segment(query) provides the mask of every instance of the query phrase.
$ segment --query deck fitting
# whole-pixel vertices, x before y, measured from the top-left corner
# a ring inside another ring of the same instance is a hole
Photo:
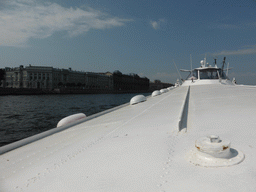
[[[243,161],[244,159],[244,154],[240,151],[236,149],[232,148],[230,148],[231,144],[230,141],[226,140],[221,140],[218,136],[214,135],[210,135],[210,136],[199,138],[195,143],[195,148],[188,153],[187,157],[188,161],[195,165],[197,165],[207,167],[223,167],[235,165]]]

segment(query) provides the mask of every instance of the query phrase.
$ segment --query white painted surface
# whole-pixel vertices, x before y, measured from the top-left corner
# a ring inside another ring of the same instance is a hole
[[[160,91],[161,93],[165,93],[169,91],[169,90],[165,88],[166,89],[161,89]]]
[[[224,79],[220,80],[218,79],[212,80],[202,79],[200,80],[188,80],[184,81],[182,85],[185,86],[190,86],[205,85],[218,84],[233,85],[234,85],[231,81],[227,80],[222,80]]]
[[[167,88],[169,91],[175,88],[174,86],[170,87]]]
[[[130,101],[130,105],[138,104],[139,103],[143,102],[147,100],[145,96],[143,95],[136,95],[138,96],[134,96]]]
[[[159,90],[157,90],[152,93],[152,97],[154,97],[162,94],[161,93]]]
[[[240,150],[232,148],[230,148],[230,141],[224,139],[219,139],[219,137],[215,135],[210,135],[210,136],[199,138],[195,143],[195,148],[188,153],[187,160],[197,166],[212,167],[227,167],[236,165],[240,163],[244,160],[244,155]]]
[[[188,111],[187,132],[177,132],[179,118],[187,91],[187,87],[181,86],[169,92],[136,105],[129,105],[82,123],[60,132],[6,153],[0,156],[0,191],[140,191],[256,191],[256,142],[255,138],[256,132],[256,99],[256,89],[243,86],[232,86],[220,84],[209,85],[191,86],[190,90]],[[231,141],[231,147],[241,150],[245,155],[244,161],[237,165],[218,168],[206,168],[189,163],[186,158],[187,154],[194,148],[196,139],[209,135],[216,135]]]
[[[86,117],[86,115],[82,113],[76,113],[78,114],[74,114],[69,116],[62,119],[58,122],[57,127],[58,127],[69,124],[78,120],[82,119]]]

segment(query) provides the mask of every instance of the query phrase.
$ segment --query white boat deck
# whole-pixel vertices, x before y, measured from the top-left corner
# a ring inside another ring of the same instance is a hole
[[[145,102],[134,105],[128,105],[106,114],[74,126],[63,131],[3,154],[0,157],[0,191],[140,191],[254,191],[256,187],[256,142],[255,138],[256,112],[256,89],[247,87],[216,84],[210,85],[190,86],[187,129],[180,132],[178,125],[180,116],[189,87],[185,85],[158,96],[148,98]],[[209,168],[194,165],[187,160],[187,154],[194,148],[196,139],[212,134],[218,135],[231,141],[231,146],[242,151],[245,155],[245,160],[236,166]]]

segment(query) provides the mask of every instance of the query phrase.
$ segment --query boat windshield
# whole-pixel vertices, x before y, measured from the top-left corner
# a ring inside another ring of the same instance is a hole
[[[219,79],[219,77],[224,78],[222,79],[226,79],[226,77],[225,73],[220,70],[222,69],[203,69],[205,70],[201,70],[199,71],[200,79]]]
[[[192,74],[191,71],[188,77],[186,78],[190,80],[193,79],[194,80],[198,79],[198,71],[194,70],[193,69]]]

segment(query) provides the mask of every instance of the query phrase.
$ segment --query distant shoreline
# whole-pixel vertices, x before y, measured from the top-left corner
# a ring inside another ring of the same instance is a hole
[[[84,90],[78,89],[61,89],[49,90],[37,89],[19,88],[0,88],[0,96],[13,95],[37,95],[56,94],[98,94],[114,94],[133,93],[142,93],[153,92],[150,90],[109,90],[85,89]]]

